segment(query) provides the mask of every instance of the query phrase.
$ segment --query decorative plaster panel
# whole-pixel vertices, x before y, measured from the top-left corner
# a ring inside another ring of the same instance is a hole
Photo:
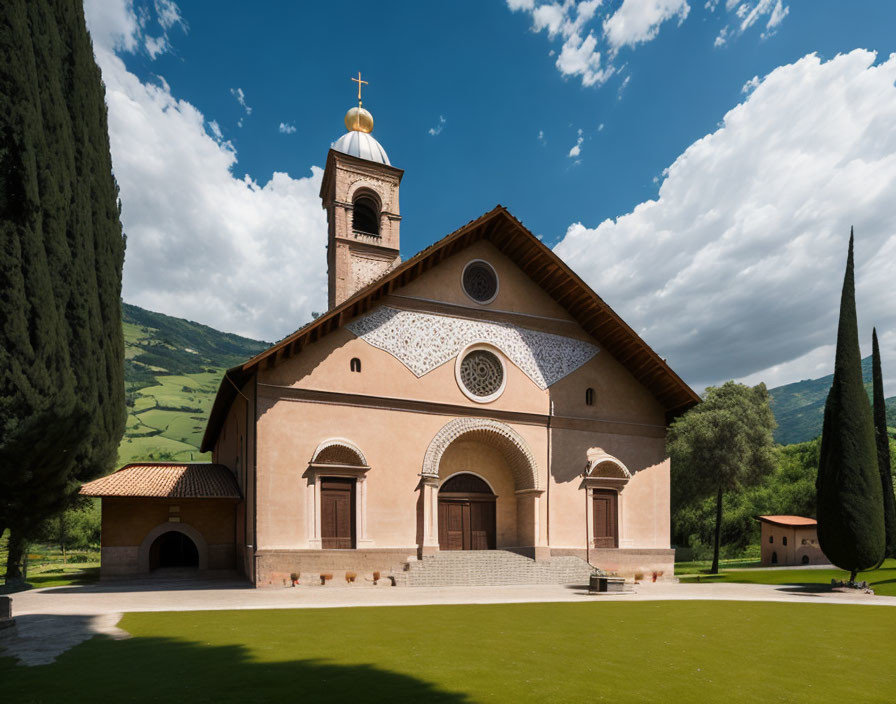
[[[383,306],[366,316],[347,324],[348,329],[366,342],[393,355],[420,378],[454,357],[468,345],[478,342],[486,342],[498,348],[540,388],[544,390],[580,367],[598,353],[598,347],[582,340],[531,330],[506,323],[487,322],[455,317],[399,310]]]

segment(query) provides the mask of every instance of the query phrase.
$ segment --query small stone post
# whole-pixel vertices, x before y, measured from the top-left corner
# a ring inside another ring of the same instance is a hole
[[[0,596],[0,630],[14,626],[14,620],[12,616],[12,598],[9,596]]]

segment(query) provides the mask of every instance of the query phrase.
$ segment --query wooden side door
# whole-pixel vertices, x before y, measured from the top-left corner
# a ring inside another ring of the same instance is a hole
[[[440,550],[458,550],[469,549],[469,503],[458,501],[439,501],[439,536]]]
[[[478,550],[494,549],[495,545],[495,501],[471,501],[470,506],[471,519],[470,524],[470,536],[471,549]]]
[[[597,489],[593,490],[593,534],[595,541],[595,547],[602,548],[613,548],[618,547],[618,515],[617,494],[614,490]]]
[[[351,549],[355,547],[355,479],[323,478],[321,482],[321,526],[322,548],[327,549]]]

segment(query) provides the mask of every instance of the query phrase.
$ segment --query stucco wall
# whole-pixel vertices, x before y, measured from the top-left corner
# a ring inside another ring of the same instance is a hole
[[[419,378],[395,357],[364,342],[344,327],[272,366],[262,365],[257,372],[257,465],[247,464],[244,494],[251,495],[251,470],[257,470],[258,509],[255,545],[280,572],[289,564],[284,555],[314,547],[315,505],[309,464],[319,443],[330,438],[345,438],[360,448],[371,468],[363,475],[366,502],[366,541],[359,548],[411,553],[420,543],[420,474],[428,445],[443,426],[460,415],[497,416],[524,439],[535,459],[540,497],[521,500],[505,455],[489,443],[462,441],[449,448],[441,461],[440,478],[465,469],[482,475],[498,493],[497,546],[510,548],[524,543],[570,551],[584,549],[585,492],[581,477],[589,448],[600,447],[623,462],[634,476],[621,486],[619,518],[620,548],[657,556],[665,564],[669,559],[669,464],[665,454],[665,410],[623,366],[603,349],[584,365],[544,391],[505,357],[507,383],[503,394],[491,403],[477,404],[457,387],[454,358]],[[393,292],[383,303],[411,310],[505,322],[580,339],[590,339],[568,314],[488,242],[481,242],[447,259],[412,283]],[[501,285],[495,301],[483,307],[472,302],[461,289],[461,274],[466,263],[476,258],[486,259],[497,270]],[[234,451],[222,434],[216,457],[234,457]],[[350,372],[350,360],[361,359],[362,373]],[[595,389],[594,405],[585,404],[585,389]],[[227,422],[239,426],[236,403]],[[521,537],[522,523],[534,529]],[[405,401],[420,402],[412,409]]]
[[[761,563],[766,566],[803,564],[802,559],[805,554],[809,559],[808,564],[825,564],[829,562],[818,545],[817,532],[816,527],[804,527],[780,526],[762,521],[760,542],[761,548]],[[773,562],[773,553],[777,553],[777,562]],[[787,545],[783,545],[785,536],[787,540]]]

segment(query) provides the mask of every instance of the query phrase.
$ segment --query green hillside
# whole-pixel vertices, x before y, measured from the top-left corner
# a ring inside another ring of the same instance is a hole
[[[265,349],[270,344],[218,331],[204,325],[123,304],[123,324],[125,340],[125,378],[128,412],[126,433],[119,448],[120,464],[142,460],[167,461],[184,461],[209,459],[198,449],[212,403],[224,371]]]
[[[833,380],[833,374],[817,379],[804,380],[769,390],[772,397],[772,408],[778,424],[774,439],[779,443],[784,445],[808,441],[820,435],[822,429],[824,408],[828,392]],[[871,356],[862,360],[863,377],[870,399],[871,389]],[[896,427],[896,396],[886,400],[888,412],[888,424]]]

